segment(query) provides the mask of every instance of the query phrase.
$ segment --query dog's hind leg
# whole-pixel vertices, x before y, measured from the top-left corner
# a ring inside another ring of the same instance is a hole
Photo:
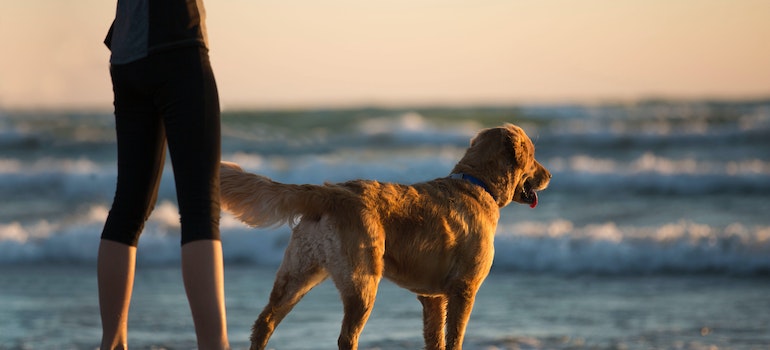
[[[418,300],[423,304],[423,331],[426,350],[441,350],[445,349],[445,332],[444,332],[446,316],[446,308],[447,302],[445,296],[418,296]]]
[[[308,291],[321,282],[327,277],[326,272],[320,268],[310,270],[306,270],[299,274],[292,271],[279,271],[275,284],[271,293],[269,302],[265,307],[252,327],[251,342],[251,349],[254,350],[265,348],[270,337],[278,325]]]
[[[379,283],[381,279],[384,265],[383,256],[384,251],[379,247],[384,247],[384,242],[376,243],[366,247],[370,243],[362,240],[358,245],[348,241],[349,246],[366,248],[348,250],[340,257],[339,264],[327,267],[340,293],[343,304],[344,314],[338,344],[339,350],[356,350],[358,346],[358,339],[371,312],[375,301]]]
[[[338,348],[341,350],[354,350],[358,348],[358,340],[361,332],[372,311],[380,279],[380,275],[372,274],[364,276],[351,276],[343,281],[338,281],[335,275],[333,277],[338,288],[342,299],[344,310],[344,315],[339,338],[338,339]]]
[[[293,236],[286,250],[285,256],[277,275],[268,303],[252,327],[251,342],[251,350],[260,350],[266,347],[269,339],[277,326],[301,299],[309,291],[328,277],[328,273],[319,263],[314,255],[301,251],[299,241]]]

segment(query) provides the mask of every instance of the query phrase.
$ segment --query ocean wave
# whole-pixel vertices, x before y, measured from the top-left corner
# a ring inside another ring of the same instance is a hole
[[[575,227],[570,221],[556,220],[551,222],[528,222],[500,228],[496,240],[496,254],[495,263],[497,267],[522,271],[570,273],[635,274],[662,273],[696,273],[717,272],[739,274],[770,273],[770,226],[759,226],[747,227],[740,223],[733,223],[723,227],[715,227],[685,220],[648,227],[620,226],[613,222]]]
[[[652,226],[625,226],[611,222],[578,226],[567,220],[554,220],[549,222],[532,221],[500,225],[496,236],[494,269],[499,270],[569,274],[631,274],[686,273],[763,274],[770,272],[770,226],[747,226],[737,222],[721,227],[684,220]],[[41,221],[24,225],[17,222],[0,225],[0,265],[59,262],[94,264],[101,230],[107,214],[107,207],[95,206],[75,218],[55,222]],[[290,234],[288,226],[275,229],[251,229],[229,215],[225,215],[221,222],[222,238],[226,262],[276,266],[281,262]],[[154,211],[139,242],[139,263],[147,265],[178,264],[180,239],[177,207],[169,202],[163,202]]]
[[[548,193],[573,193],[590,191],[592,195],[618,194],[701,195],[736,194],[762,195],[770,193],[770,162],[762,159],[744,159],[725,162],[695,157],[674,158],[647,152],[629,160],[585,155],[561,156],[539,159],[554,175]],[[362,149],[319,155],[287,156],[271,156],[254,153],[237,152],[223,154],[223,160],[236,162],[248,171],[261,174],[286,183],[310,183],[339,182],[355,179],[371,179],[409,184],[446,176],[462,155],[465,147],[441,147],[413,148],[406,152],[394,153],[388,150]],[[92,203],[96,204],[110,201],[115,188],[116,166],[114,162],[99,162],[85,158],[55,158],[47,157],[29,162],[11,158],[0,158],[0,191],[7,198],[47,198],[53,201]],[[160,189],[160,199],[174,199],[175,193],[171,164],[166,164]]]
[[[667,271],[747,273],[768,271],[766,201],[770,185],[770,103],[763,101],[747,103],[684,103],[658,102],[622,105],[514,107],[452,109],[429,108],[223,113],[223,160],[239,162],[246,170],[287,183],[315,183],[365,179],[409,184],[446,176],[463,154],[471,137],[482,128],[510,122],[523,126],[537,146],[537,159],[555,175],[537,211],[528,213],[528,223],[502,222],[499,230],[496,269],[569,273],[651,273]],[[0,264],[64,261],[92,263],[105,214],[114,194],[116,178],[115,139],[112,116],[104,114],[50,113],[8,113],[0,117]],[[177,261],[179,238],[172,168],[168,160],[161,182],[158,205],[140,242],[142,263],[163,264]],[[279,264],[290,229],[253,230],[224,215],[222,228],[227,260],[261,264]],[[661,239],[661,232],[675,232],[672,239]],[[564,234],[548,235],[555,230]]]
[[[634,159],[622,160],[582,155],[549,158],[540,161],[555,175],[550,188],[556,191],[583,191],[587,188],[591,188],[595,191],[617,193],[637,193],[677,195],[686,194],[717,194],[734,193],[759,195],[770,193],[770,162],[759,159],[745,159],[725,162],[692,158],[676,158],[664,157],[647,152]]]
[[[588,155],[580,155],[569,157],[554,157],[543,161],[554,171],[597,174],[619,174],[630,175],[643,173],[667,175],[724,175],[728,176],[749,175],[755,175],[770,176],[770,162],[759,159],[744,159],[725,162],[696,159],[691,157],[676,159],[656,155],[650,152],[646,152],[637,158],[629,161],[621,161],[616,159],[592,157]]]

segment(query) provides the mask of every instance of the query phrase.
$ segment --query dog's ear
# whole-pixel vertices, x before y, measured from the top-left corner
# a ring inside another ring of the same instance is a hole
[[[514,162],[513,166],[526,166],[531,158],[533,158],[533,150],[529,139],[521,128],[512,124],[506,124],[500,129],[504,130],[506,147],[511,151],[511,160]]]
[[[517,168],[526,158],[519,154],[522,148],[519,144],[527,141],[522,141],[521,135],[523,131],[515,125],[510,124],[506,124],[500,127],[491,128],[480,131],[471,141],[469,152],[476,155],[475,159],[486,159],[488,162],[495,163],[498,169],[506,169]]]
[[[497,127],[495,128],[491,128],[483,130],[473,137],[470,142],[470,146],[473,147],[481,143],[488,142],[498,142],[504,135],[503,128]]]

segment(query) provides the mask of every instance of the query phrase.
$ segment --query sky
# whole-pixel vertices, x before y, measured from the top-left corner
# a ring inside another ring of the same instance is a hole
[[[655,98],[770,98],[770,1],[764,0],[273,0],[208,0],[206,4],[211,56],[223,109],[414,105],[446,105],[593,102]],[[109,50],[101,43],[113,18],[116,2],[105,0],[7,0],[0,3],[0,109],[111,109],[112,97],[108,66]]]

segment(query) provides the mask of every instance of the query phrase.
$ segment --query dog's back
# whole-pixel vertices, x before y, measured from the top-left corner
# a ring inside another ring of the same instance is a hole
[[[269,227],[296,223],[299,218],[318,219],[323,215],[330,216],[336,223],[367,220],[374,220],[379,223],[367,223],[368,226],[378,226],[394,235],[409,234],[411,240],[422,229],[430,229],[431,236],[435,235],[435,227],[442,227],[451,232],[478,231],[476,216],[480,215],[485,224],[496,223],[499,213],[492,198],[486,198],[476,186],[450,179],[439,179],[413,185],[406,185],[368,180],[355,180],[337,184],[314,185],[308,184],[299,185],[278,183],[266,177],[246,172],[236,164],[222,161],[220,176],[223,208],[245,223],[257,227]]]

